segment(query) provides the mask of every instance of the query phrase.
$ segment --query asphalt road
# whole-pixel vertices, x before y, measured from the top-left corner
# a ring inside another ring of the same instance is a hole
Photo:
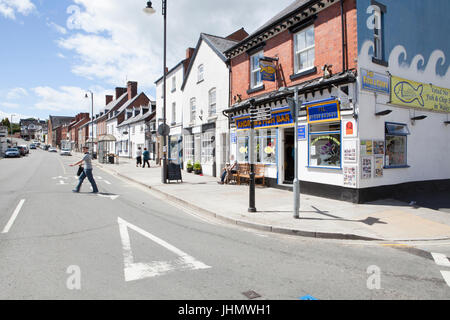
[[[87,178],[79,195],[71,192],[77,181],[75,175],[76,169],[67,165],[78,160],[74,157],[65,157],[37,149],[23,159],[0,159],[0,299],[193,299],[248,300],[243,292],[254,291],[261,297],[255,299],[298,299],[308,294],[318,299],[450,299],[450,287],[445,281],[442,271],[450,271],[445,262],[450,254],[450,243],[438,242],[395,244],[355,241],[332,241],[266,233],[230,225],[198,215],[157,197],[146,189],[94,168],[94,174],[101,194],[91,194]],[[442,253],[444,265],[438,265],[430,252]]]

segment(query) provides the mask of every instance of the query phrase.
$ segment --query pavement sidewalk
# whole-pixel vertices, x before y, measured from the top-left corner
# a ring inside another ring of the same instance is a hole
[[[218,178],[197,175],[182,171],[183,183],[161,184],[161,168],[153,163],[151,168],[137,168],[133,159],[121,159],[119,165],[94,163],[102,169],[150,188],[168,198],[194,210],[239,225],[274,232],[312,237],[336,239],[383,240],[394,241],[441,240],[450,238],[450,214],[431,209],[414,206],[395,200],[388,200],[378,201],[366,204],[356,204],[308,195],[301,195],[300,219],[294,219],[292,210],[293,204],[293,194],[289,191],[263,187],[256,187],[256,213],[248,213],[248,185],[218,185]]]

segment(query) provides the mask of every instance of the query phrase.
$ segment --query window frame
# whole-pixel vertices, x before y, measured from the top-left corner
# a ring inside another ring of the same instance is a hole
[[[384,154],[384,169],[388,169],[409,168],[408,161],[408,135],[410,135],[411,134],[407,124],[406,123],[386,122],[384,127],[385,131],[385,138],[384,143],[385,147]],[[387,152],[387,136],[396,137],[405,137],[405,164],[399,165],[389,165],[387,161],[386,162]],[[403,126],[407,129],[407,133],[387,133],[387,125],[399,125]]]
[[[294,54],[294,74],[298,74],[315,68],[315,52],[316,54],[315,47],[315,28],[314,24],[312,24],[294,33],[293,38],[294,36],[293,56]],[[306,52],[307,54],[310,50],[314,49],[314,55],[312,63],[312,66],[309,66],[305,68],[301,69],[299,65],[300,61],[299,61],[301,54]],[[312,46],[306,47],[306,34],[309,29],[313,29],[313,37],[314,43]],[[300,50],[298,47],[299,46],[298,39],[298,35],[302,33],[305,33],[305,48],[304,48]]]
[[[217,111],[217,91],[216,87],[212,88],[211,88],[208,93],[208,114],[210,117],[216,115]],[[214,103],[212,103],[212,101],[211,96],[214,91]],[[214,110],[212,107],[214,104]],[[215,112],[212,112],[213,111]]]
[[[332,170],[339,170],[341,171],[343,167],[343,161],[342,157],[343,157],[342,151],[343,145],[342,147],[343,142],[342,125],[342,121],[338,122],[330,122],[329,124],[333,124],[331,123],[337,124],[339,123],[340,128],[338,129],[340,130],[328,131],[318,131],[312,132],[311,129],[312,124],[308,124],[308,157],[307,168],[321,169]],[[339,134],[340,136],[340,155],[339,166],[333,166],[335,167],[329,166],[312,166],[311,163],[311,141],[313,136],[324,135],[331,135],[333,134]]]
[[[176,102],[172,102],[172,119],[171,124],[176,124]]]
[[[190,121],[191,123],[195,122],[196,110],[196,98],[194,97],[193,96],[190,100]]]
[[[175,74],[172,78],[172,87],[171,92],[175,92],[176,90],[176,77]]]
[[[260,73],[261,69],[259,63],[259,59],[264,56],[264,50],[262,49],[250,55],[250,89],[261,88],[264,84],[261,77]],[[259,76],[259,81],[258,83],[254,83],[253,73],[257,73]],[[253,70],[254,65],[253,60],[256,57],[258,57],[258,67],[254,69]]]
[[[204,79],[204,64],[200,64],[197,69],[197,83],[199,83],[203,81]]]

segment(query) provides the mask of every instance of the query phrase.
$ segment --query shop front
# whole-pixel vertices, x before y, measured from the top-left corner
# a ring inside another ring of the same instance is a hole
[[[172,128],[171,130],[171,134],[168,138],[169,151],[168,158],[169,162],[171,162],[177,164],[179,164],[182,168],[183,164],[183,138],[181,126],[180,127]]]
[[[183,132],[184,142],[184,161],[185,165],[190,161],[192,164],[197,163],[201,164],[203,174],[215,177],[217,173],[216,162],[216,126],[215,122],[213,122],[190,128],[184,128]]]

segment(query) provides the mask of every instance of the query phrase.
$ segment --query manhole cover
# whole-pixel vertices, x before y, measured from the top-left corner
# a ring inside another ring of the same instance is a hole
[[[254,299],[262,296],[259,295],[259,294],[252,290],[249,291],[241,293],[249,299]]]

